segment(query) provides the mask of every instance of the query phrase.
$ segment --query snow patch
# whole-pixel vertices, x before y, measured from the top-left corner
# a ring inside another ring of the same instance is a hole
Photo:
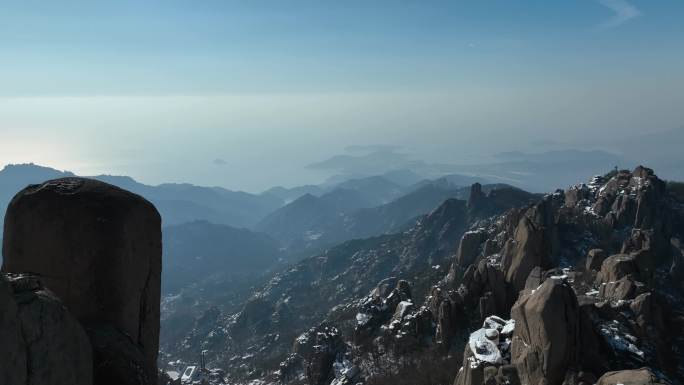
[[[409,308],[413,306],[413,303],[410,301],[401,301],[397,306],[396,317],[397,315],[399,319],[403,319],[404,316],[406,312]]]
[[[614,350],[626,352],[631,354],[642,360],[645,358],[645,353],[636,346],[637,338],[625,332],[617,320],[613,320],[612,322],[607,322],[601,325],[600,333]]]
[[[486,318],[481,329],[477,330],[470,335],[468,344],[473,356],[468,358],[470,367],[475,368],[479,366],[482,362],[493,364],[503,364],[506,360],[506,356],[510,347],[510,338],[515,328],[515,320],[505,320],[496,316],[491,316]]]
[[[357,325],[362,326],[363,326],[369,322],[371,320],[372,316],[368,314],[364,313],[357,313],[356,317]]]

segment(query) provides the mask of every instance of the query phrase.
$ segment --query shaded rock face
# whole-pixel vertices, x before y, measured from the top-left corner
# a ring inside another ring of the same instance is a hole
[[[93,384],[93,361],[91,345],[86,333],[80,324],[67,310],[54,294],[42,286],[38,279],[32,276],[9,276],[7,280],[4,275],[0,275],[0,307],[3,311],[0,317],[0,363],[0,383],[8,385],[47,385],[62,384],[89,385]]]
[[[456,256],[456,263],[461,266],[465,267],[473,263],[480,253],[480,247],[487,237],[487,232],[483,230],[478,230],[474,231],[469,231],[465,233],[461,239]]]
[[[311,385],[321,385],[328,384],[335,376],[333,368],[333,363],[343,361],[348,347],[344,342],[337,328],[322,324],[304,333],[297,338],[294,345],[294,354],[301,358],[307,383]]]
[[[588,254],[585,267],[587,271],[598,271],[601,267],[604,260],[608,257],[603,249],[591,249]]]
[[[437,325],[435,339],[448,350],[454,338],[465,323],[464,317],[461,305],[449,298],[444,296],[440,288],[434,287],[431,295],[428,299],[430,310],[436,320]]]
[[[143,353],[144,379],[137,383],[153,383],[156,379],[156,362],[158,350],[161,256],[161,219],[153,205],[139,196],[102,182],[81,178],[64,178],[30,186],[19,192],[10,203],[6,214],[3,243],[4,264],[2,271],[12,273],[30,272],[38,275],[43,283],[62,300],[64,304],[93,336],[100,327],[108,327],[127,335],[134,347]],[[120,344],[114,346],[96,346],[94,348],[117,349]],[[106,371],[106,366],[96,365],[98,369]]]
[[[603,284],[604,283],[614,282],[619,280],[624,277],[637,274],[638,268],[633,256],[622,254],[618,254],[610,257],[605,260],[602,265],[599,273],[597,276],[597,283]]]
[[[535,267],[540,266],[546,268],[551,267],[550,258],[550,245],[548,242],[548,235],[544,228],[537,225],[527,216],[523,216],[521,219],[515,232],[514,239],[509,243],[505,247],[503,263],[506,274],[506,280],[510,283],[518,290],[522,290],[525,286],[525,282],[530,273]]]
[[[572,288],[561,280],[553,279],[547,279],[540,288],[532,292],[524,293],[511,310],[511,315],[515,322],[516,326],[511,346],[511,359],[513,364],[517,366],[522,383],[531,384],[542,384],[545,380],[549,384],[561,384],[566,374],[567,369],[578,362],[579,345],[580,337],[580,315],[578,303]]]
[[[625,300],[633,298],[638,291],[641,284],[635,281],[629,276],[625,276],[616,281],[613,281],[602,284],[599,289],[599,297],[605,299],[616,301]]]
[[[529,275],[536,266],[546,270],[553,267],[554,260],[553,256],[558,247],[557,211],[562,204],[563,194],[555,193],[546,196],[538,203],[528,208],[520,218],[513,232],[513,236],[506,241],[500,253],[502,266],[507,281],[518,291],[523,289]]]
[[[515,301],[515,293],[510,286],[505,280],[504,273],[500,269],[498,265],[486,260],[482,260],[476,265],[471,265],[466,271],[463,278],[463,282],[459,291],[466,305],[477,308],[480,321],[491,315],[507,316],[512,305]]]
[[[25,384],[27,379],[27,374],[25,370],[17,370],[17,368],[27,368],[26,346],[22,334],[20,321],[18,315],[18,307],[13,296],[13,291],[8,281],[1,274],[0,276],[0,314],[0,352],[0,379],[0,383],[10,385],[21,384]]]

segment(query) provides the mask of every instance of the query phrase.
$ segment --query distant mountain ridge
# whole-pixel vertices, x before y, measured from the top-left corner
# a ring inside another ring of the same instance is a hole
[[[306,195],[279,209],[267,217],[256,226],[257,230],[271,235],[282,243],[285,248],[294,253],[306,250],[315,251],[344,241],[400,232],[410,227],[418,217],[429,213],[449,198],[468,199],[471,188],[451,183],[452,180],[459,182],[464,181],[470,182],[483,179],[457,176],[448,176],[434,181],[422,181],[414,185],[402,188],[397,187],[396,191],[389,189],[384,192],[399,196],[383,204],[377,205],[362,199],[366,196],[355,195],[353,190],[337,189],[330,193],[319,196]],[[510,198],[516,202],[522,202],[532,199],[534,195],[504,184],[483,185],[483,194],[489,193],[496,198],[498,189],[503,191],[497,195]],[[372,181],[353,180],[340,186],[349,186],[352,182],[358,185],[393,186],[376,181],[381,177],[374,177]],[[346,205],[339,205],[338,198],[343,195],[347,197]],[[510,202],[501,202],[505,207]]]
[[[157,208],[162,216],[164,225],[172,225],[197,220],[206,220],[214,223],[225,224],[237,227],[251,227],[260,219],[283,204],[283,200],[274,195],[264,194],[259,195],[225,189],[220,187],[203,187],[190,184],[163,184],[152,186],[140,183],[127,176],[98,175],[90,177],[121,187],[142,196],[151,201]],[[4,209],[16,192],[30,184],[40,183],[46,180],[75,175],[71,172],[58,170],[33,164],[21,164],[19,165],[7,165],[0,172],[0,204]]]

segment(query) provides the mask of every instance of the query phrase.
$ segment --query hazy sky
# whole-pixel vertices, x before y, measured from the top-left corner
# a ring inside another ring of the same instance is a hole
[[[529,143],[550,140],[588,146],[609,141],[611,137],[682,127],[684,121],[684,2],[679,0],[378,1],[50,1],[0,1],[0,163],[31,161],[84,174],[109,173],[130,175],[146,183],[185,181],[255,191],[277,184],[291,185],[320,179],[302,166],[338,153],[351,144],[396,144],[426,160],[444,162],[472,161],[502,150],[530,149]]]

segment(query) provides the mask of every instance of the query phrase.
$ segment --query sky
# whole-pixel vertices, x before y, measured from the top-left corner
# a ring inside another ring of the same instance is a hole
[[[465,1],[210,1],[0,1],[0,163],[33,162],[86,175],[105,173],[129,175],[145,183],[185,182],[258,192],[271,186],[319,182],[325,176],[304,166],[343,152],[350,145],[393,145],[425,161],[453,163],[483,161],[496,152],[516,150],[535,151],[544,140],[582,147],[599,147],[615,138],[684,127],[684,4],[681,0]]]

